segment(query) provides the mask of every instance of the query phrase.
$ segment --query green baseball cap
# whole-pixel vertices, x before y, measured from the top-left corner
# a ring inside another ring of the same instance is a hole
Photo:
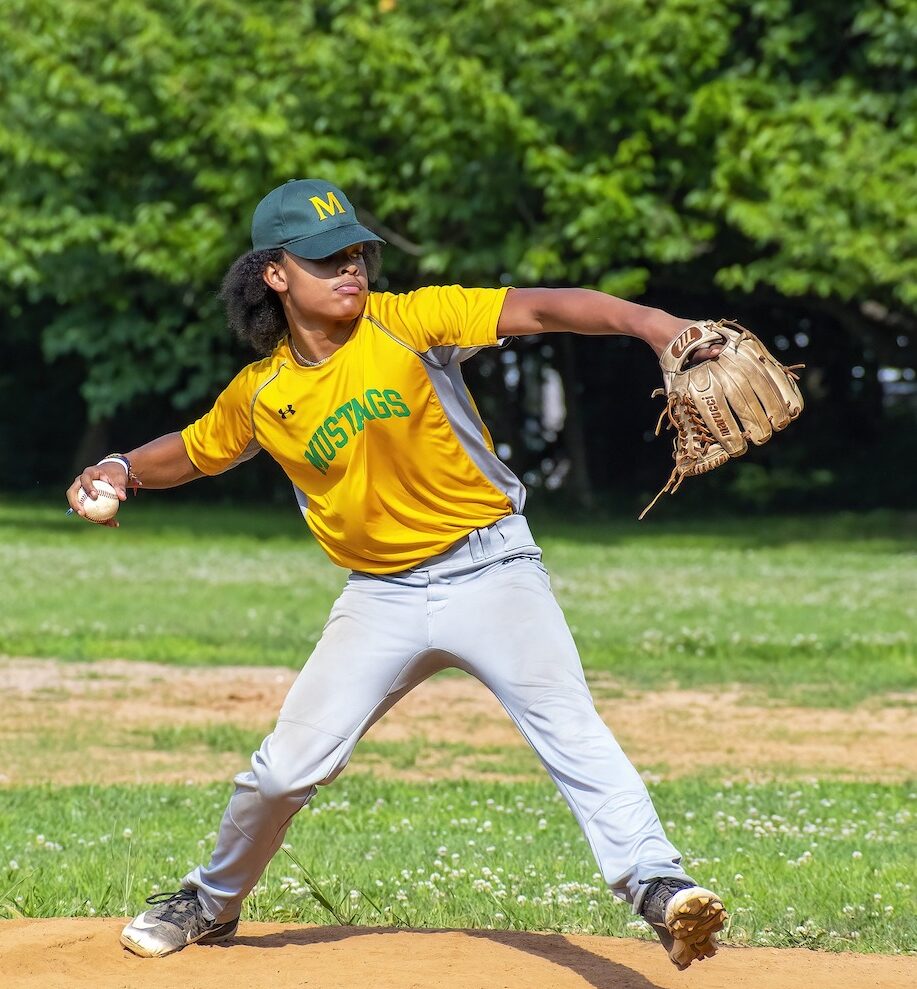
[[[327,257],[353,244],[371,241],[385,243],[383,239],[358,222],[353,206],[342,191],[330,183],[317,179],[291,179],[266,195],[255,209],[252,220],[252,245],[254,250],[281,248],[303,259],[319,259]]]

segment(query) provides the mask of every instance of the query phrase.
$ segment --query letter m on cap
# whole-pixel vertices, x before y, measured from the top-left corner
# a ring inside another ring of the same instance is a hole
[[[310,197],[310,202],[316,210],[319,220],[323,220],[337,213],[346,213],[341,204],[333,192],[328,192],[327,199],[323,199],[319,196]]]

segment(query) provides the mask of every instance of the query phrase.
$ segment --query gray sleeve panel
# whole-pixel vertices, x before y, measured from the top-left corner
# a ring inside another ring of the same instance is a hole
[[[416,355],[426,365],[438,368],[444,368],[452,362],[463,362],[480,351],[488,348],[483,346],[479,347],[463,348],[448,345],[431,348],[424,352],[419,352],[408,343],[397,336],[377,319],[371,316],[364,316],[369,322],[395,342]],[[504,347],[510,341],[510,337],[498,338],[497,349]]]
[[[443,367],[436,367],[425,361],[427,373],[434,391],[455,434],[471,460],[491,483],[506,495],[517,514],[523,511],[526,495],[525,487],[506,465],[490,450],[483,438],[484,425],[470,399],[458,362],[454,361]]]
[[[308,506],[309,504],[307,495],[294,483],[292,485],[296,501],[304,518],[308,511]]]
[[[444,366],[449,360],[452,353],[456,348],[450,346],[436,347],[424,352],[420,352],[396,335],[380,321],[371,316],[364,316],[370,323],[396,343],[415,355],[426,364],[438,367]]]
[[[251,459],[263,449],[257,439],[253,438],[242,452],[227,469],[231,469]]]
[[[454,352],[453,359],[461,363],[472,357],[482,350],[489,349],[502,349],[511,341],[511,337],[498,338],[498,344],[494,347],[453,348]]]
[[[224,473],[251,459],[263,449],[256,439],[253,438],[246,447],[234,460],[215,475],[205,475],[208,476],[219,476]]]

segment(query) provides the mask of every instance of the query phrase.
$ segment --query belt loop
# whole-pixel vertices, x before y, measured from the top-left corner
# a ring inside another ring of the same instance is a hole
[[[474,562],[479,562],[485,558],[484,548],[482,543],[481,530],[475,529],[469,535],[469,548],[471,553],[471,557]]]
[[[487,527],[480,530],[485,558],[491,558],[494,554],[493,535],[491,527]]]

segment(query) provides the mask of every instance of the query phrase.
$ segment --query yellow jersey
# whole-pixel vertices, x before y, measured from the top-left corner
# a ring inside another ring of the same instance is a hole
[[[269,357],[245,367],[220,395],[210,411],[181,432],[189,457],[203,474],[216,475],[264,450],[279,463],[293,484],[295,496],[309,528],[332,560],[342,567],[377,574],[393,573],[420,565],[472,531],[523,509],[525,488],[494,452],[493,442],[462,379],[460,363],[482,348],[501,344],[495,331],[507,289],[469,289],[447,286],[423,288],[406,294],[370,293],[363,313],[350,338],[328,360],[314,367],[297,363],[285,338]]]

